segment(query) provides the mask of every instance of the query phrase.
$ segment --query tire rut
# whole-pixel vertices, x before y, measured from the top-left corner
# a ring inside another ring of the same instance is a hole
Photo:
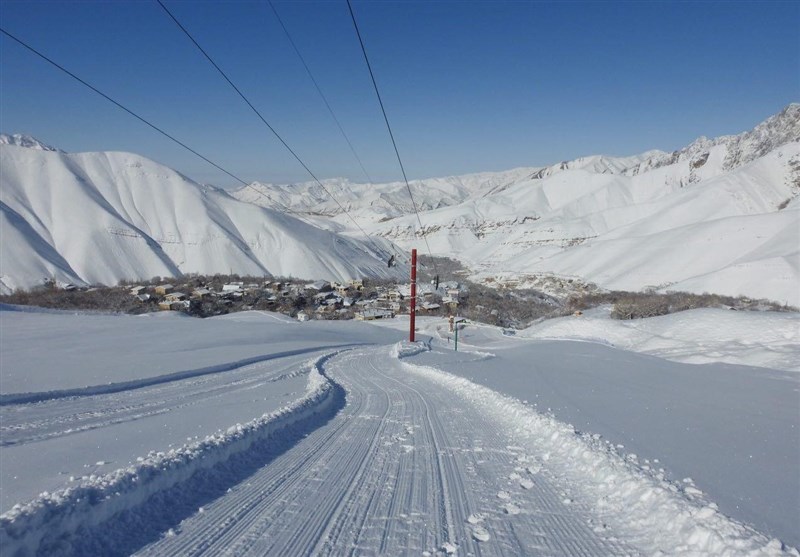
[[[174,532],[140,551],[139,555],[320,555],[413,554],[463,551],[477,555],[535,555],[592,556],[631,553],[630,549],[604,532],[599,534],[592,529],[591,510],[570,498],[569,489],[548,473],[543,455],[532,455],[514,443],[514,435],[434,383],[409,373],[385,348],[355,350],[332,358],[324,364],[326,375],[343,387],[348,402],[330,422],[309,434],[302,441],[181,524]]]

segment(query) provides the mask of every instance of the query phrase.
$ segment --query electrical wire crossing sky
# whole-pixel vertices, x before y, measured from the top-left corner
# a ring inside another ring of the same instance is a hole
[[[408,179],[546,165],[595,153],[623,157],[652,149],[677,150],[699,137],[741,133],[800,98],[800,2],[371,2],[352,0],[352,6]],[[223,3],[162,1],[298,156],[294,158],[223,79],[156,2],[30,2],[7,0],[0,3],[2,27],[151,123],[175,136],[242,180],[281,183],[311,180],[299,158],[320,178],[346,177],[356,182],[403,180],[346,1],[319,2]],[[0,132],[25,133],[67,151],[131,151],[173,167],[197,181],[227,187],[241,186],[235,179],[197,157],[70,78],[5,35],[0,40]]]

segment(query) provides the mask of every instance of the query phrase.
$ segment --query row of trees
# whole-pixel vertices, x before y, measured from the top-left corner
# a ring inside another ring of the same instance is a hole
[[[611,317],[617,319],[635,319],[663,315],[691,309],[724,307],[740,310],[799,311],[792,307],[768,301],[711,294],[599,291],[575,294],[564,300],[533,290],[496,289],[461,279],[462,291],[457,309],[443,307],[426,314],[446,316],[455,313],[471,320],[506,327],[523,328],[538,320],[572,314],[602,305],[612,304]],[[51,284],[29,290],[22,290],[0,297],[2,303],[68,310],[106,311],[137,314],[159,310],[157,297],[141,301],[129,293],[132,283],[124,282],[117,286],[69,290],[60,289]],[[308,296],[275,297],[267,290],[247,291],[236,297],[209,297],[191,301],[185,312],[196,317],[206,317],[251,309],[274,311],[295,317],[301,309],[311,313],[316,310]],[[262,283],[265,278],[234,275],[185,277],[179,287],[188,290],[203,287],[219,291],[224,284],[236,281],[247,283]],[[421,281],[434,280],[434,267],[449,279],[465,272],[457,261],[437,257],[435,267],[429,258],[421,258],[424,263],[419,274]],[[362,298],[377,297],[377,287],[397,286],[389,281],[371,281],[368,287],[358,295]],[[354,316],[355,306],[343,311],[324,312],[325,319],[348,319]],[[149,281],[137,283],[152,286],[172,280],[155,277]],[[289,278],[272,279],[285,283],[305,283]]]

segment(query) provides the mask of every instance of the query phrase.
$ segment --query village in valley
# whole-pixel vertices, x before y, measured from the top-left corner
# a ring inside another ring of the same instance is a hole
[[[38,287],[18,290],[6,295],[0,295],[0,303],[70,310],[138,314],[167,311],[203,318],[250,310],[276,312],[302,321],[321,320],[363,320],[390,319],[410,311],[411,283],[372,277],[335,281],[279,276],[246,276],[235,274],[204,275],[192,273],[177,277],[155,276],[147,280],[123,281],[114,286],[69,284],[47,276]],[[450,258],[421,256],[416,283],[416,314],[432,316],[460,316],[472,321],[516,329],[523,328],[538,319],[571,313],[577,309],[569,300],[583,298],[596,291],[596,286],[576,280],[549,276],[528,277],[525,283],[511,283],[507,278],[495,277],[480,283],[469,279],[469,271],[459,262]]]
[[[389,318],[409,311],[410,297],[410,285],[372,284],[365,279],[356,279],[343,282],[331,282],[323,280],[312,282],[294,281],[290,279],[253,282],[235,280],[223,283],[197,280],[181,284],[160,284],[153,286],[135,285],[130,287],[129,293],[143,304],[157,304],[158,310],[181,311],[200,316],[216,315],[233,311],[244,311],[256,309],[280,312],[304,321],[312,319],[348,319],[369,320]],[[466,292],[458,282],[450,282],[435,289],[434,285],[418,284],[417,312],[439,314],[442,310],[454,312],[458,309],[459,301]]]
[[[320,320],[364,320],[391,319],[398,315],[410,313],[411,284],[384,279],[365,278],[337,281],[312,281],[289,277],[257,277],[235,275],[204,275],[190,274],[179,277],[157,277],[135,283],[124,281],[115,286],[77,286],[48,278],[39,286],[28,290],[18,289],[10,294],[0,296],[0,303],[21,306],[32,306],[73,311],[92,311],[133,314],[157,312],[177,312],[194,317],[204,318],[251,310],[279,313],[301,321]],[[710,294],[609,291],[598,289],[596,285],[572,279],[549,276],[529,276],[523,283],[500,277],[486,279],[483,284],[468,280],[460,266],[440,257],[437,265],[460,280],[439,281],[427,270],[416,280],[416,314],[442,317],[455,316],[508,329],[523,329],[540,320],[567,315],[580,317],[583,311],[606,304],[611,307],[610,318],[625,320],[662,315],[703,307],[756,311],[796,311],[795,307],[768,300]]]
[[[74,285],[51,282],[40,288],[25,293],[19,292],[15,296],[36,296],[39,304],[44,306],[92,309],[107,309],[135,314],[157,311],[176,311],[199,317],[208,317],[240,311],[257,310],[273,311],[293,317],[299,321],[318,320],[370,320],[392,318],[398,314],[410,312],[410,284],[396,284],[392,282],[357,279],[340,282],[320,280],[311,282],[288,278],[270,280],[232,275],[207,277],[195,276],[176,280],[156,277],[145,283],[130,284],[124,283],[114,287],[81,288]],[[454,281],[438,284],[418,283],[416,310],[420,314],[443,315],[456,314],[468,295],[466,285]]]

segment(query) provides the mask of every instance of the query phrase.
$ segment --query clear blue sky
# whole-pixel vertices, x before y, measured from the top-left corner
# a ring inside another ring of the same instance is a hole
[[[671,151],[699,137],[743,132],[792,102],[800,101],[800,2],[386,2],[351,0],[410,179],[543,165],[591,154],[629,155],[655,148]],[[1,0],[1,26],[247,181],[307,181],[307,175],[154,1],[118,2],[96,1],[55,2]],[[366,180],[266,3],[261,1],[205,2],[163,1],[320,178],[345,176],[359,182]],[[168,165],[201,182],[233,187],[234,181],[178,147],[3,36],[0,40],[0,132],[25,132],[67,151],[121,150],[135,152]],[[344,0],[275,2],[277,8],[374,180],[385,181],[401,178]]]

